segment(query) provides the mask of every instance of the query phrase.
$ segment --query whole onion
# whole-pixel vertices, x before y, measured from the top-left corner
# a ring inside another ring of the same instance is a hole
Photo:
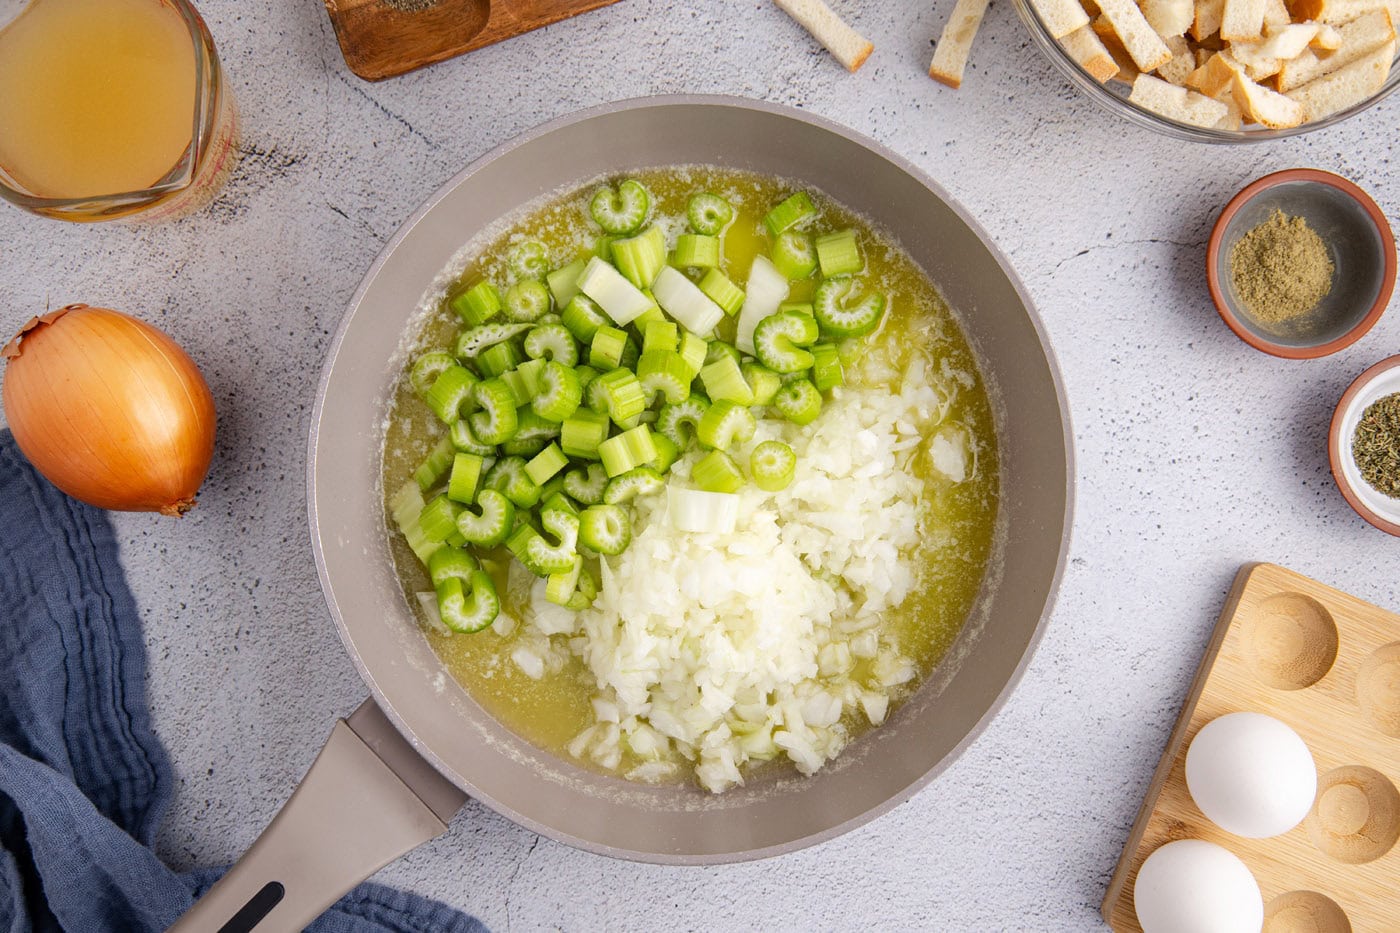
[[[212,460],[215,424],[214,401],[205,381],[191,358],[164,332],[120,312],[74,304],[30,320],[0,353],[7,361],[2,393],[5,415],[18,446],[39,472],[70,496],[103,509],[158,512],[179,517],[191,508]]]

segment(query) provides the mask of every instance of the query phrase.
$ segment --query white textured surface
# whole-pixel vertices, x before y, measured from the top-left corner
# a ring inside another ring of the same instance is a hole
[[[8,332],[43,307],[81,300],[138,312],[175,335],[203,365],[221,410],[219,452],[198,509],[182,523],[148,516],[119,516],[125,563],[146,621],[154,718],[180,775],[177,796],[160,837],[161,854],[181,868],[230,861],[253,839],[306,769],[335,717],[349,712],[365,694],[322,606],[305,529],[303,455],[316,374],[330,334],[366,266],[403,218],[448,176],[492,146],[544,120],[609,99],[663,92],[726,92],[797,104],[881,140],[929,171],[991,231],[1038,302],[1063,365],[1078,432],[1080,502],[1071,562],[1048,635],[1015,696],[984,736],[929,790],[873,824],[819,848],[756,864],[688,870],[617,863],[545,841],[472,804],[447,835],[383,871],[379,878],[465,907],[499,930],[1095,929],[1102,892],[1234,571],[1243,560],[1271,559],[1395,608],[1400,544],[1357,519],[1331,485],[1324,437],[1333,404],[1353,376],[1400,345],[1400,315],[1392,314],[1355,348],[1320,362],[1282,362],[1247,349],[1216,318],[1202,280],[1202,248],[1216,211],[1245,182],[1272,169],[1311,164],[1349,175],[1400,219],[1400,169],[1389,156],[1400,102],[1393,101],[1339,128],[1261,147],[1209,148],[1161,139],[1090,107],[1036,56],[1006,0],[993,4],[961,92],[935,85],[923,72],[951,4],[832,2],[877,44],[868,66],[848,76],[766,0],[633,0],[402,79],[367,86],[346,71],[320,3],[202,2],[242,107],[246,156],[226,193],[211,209],[177,224],[148,229],[67,226],[0,209],[0,328]]]

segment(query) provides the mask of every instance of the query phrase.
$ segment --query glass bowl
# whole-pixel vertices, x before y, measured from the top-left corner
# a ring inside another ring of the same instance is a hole
[[[1205,128],[1170,119],[1127,100],[1131,86],[1114,80],[1102,85],[1078,64],[1051,35],[1030,0],[1013,0],[1014,6],[1040,52],[1074,85],[1096,104],[1138,125],[1172,137],[1197,142],[1227,144],[1270,140],[1299,135],[1336,124],[1375,105],[1400,87],[1400,65],[1393,67],[1382,88],[1368,99],[1316,121],[1285,129],[1269,129],[1258,125],[1235,130]]]

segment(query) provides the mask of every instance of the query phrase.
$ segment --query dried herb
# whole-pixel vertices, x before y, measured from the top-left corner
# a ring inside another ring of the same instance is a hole
[[[1325,244],[1303,217],[1289,217],[1276,209],[1268,220],[1252,228],[1232,248],[1229,262],[1234,289],[1250,315],[1264,323],[1281,325],[1311,312],[1331,290],[1334,269]]]
[[[1400,499],[1400,392],[1381,398],[1369,405],[1363,413],[1354,435],[1352,448],[1354,457],[1365,481],[1376,490],[1389,497]]]

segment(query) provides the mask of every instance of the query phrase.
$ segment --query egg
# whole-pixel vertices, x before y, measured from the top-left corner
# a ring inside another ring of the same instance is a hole
[[[1192,798],[1205,816],[1224,830],[1246,838],[1266,838],[1287,832],[1303,820],[1313,804],[1317,786],[1316,766],[1306,745],[1294,730],[1274,717],[1252,712],[1241,712],[1224,715],[1203,726],[1192,742],[1187,753],[1185,768],[1186,782]]]
[[[1136,915],[1144,933],[1260,933],[1264,917],[1263,901],[1259,887],[1248,867],[1237,857],[1221,846],[1206,841],[1189,839],[1169,842],[1151,853],[1139,868],[1134,889]]]

